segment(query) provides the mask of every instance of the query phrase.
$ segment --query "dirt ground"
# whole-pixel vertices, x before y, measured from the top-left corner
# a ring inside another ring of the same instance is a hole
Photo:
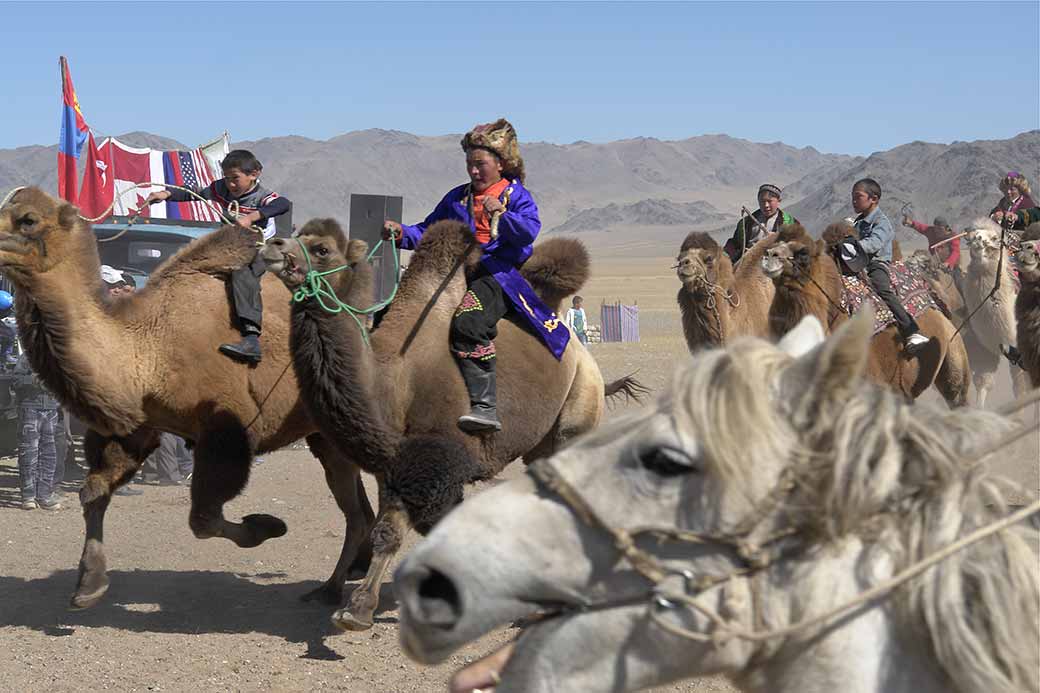
[[[309,690],[322,689],[362,692],[444,692],[450,672],[501,644],[512,634],[507,629],[493,633],[436,668],[423,668],[406,659],[397,645],[397,612],[391,583],[384,583],[376,625],[370,632],[341,634],[329,624],[330,607],[300,602],[297,598],[329,576],[341,546],[342,522],[317,463],[305,449],[289,449],[269,456],[254,469],[247,491],[225,509],[229,518],[261,511],[278,515],[289,524],[289,534],[253,549],[239,549],[223,539],[195,540],[187,526],[188,488],[144,486],[142,496],[116,497],[108,514],[106,538],[111,587],[102,604],[83,613],[65,610],[74,585],[83,532],[74,477],[66,485],[66,509],[56,512],[19,510],[16,460],[0,459],[0,691],[123,691]],[[594,254],[594,275],[584,292],[591,322],[597,323],[600,300],[639,302],[642,342],[592,346],[607,379],[635,371],[644,383],[657,390],[667,382],[675,364],[689,357],[681,337],[671,262],[683,234],[657,231],[641,241],[619,244],[589,235],[590,245],[608,248]],[[1040,486],[1036,440],[1002,460],[1001,470],[1034,494]],[[735,690],[723,680],[714,678],[687,682],[664,689],[692,693]],[[1007,381],[1004,377],[995,404],[1007,399]],[[505,472],[506,478],[521,473],[516,463]]]

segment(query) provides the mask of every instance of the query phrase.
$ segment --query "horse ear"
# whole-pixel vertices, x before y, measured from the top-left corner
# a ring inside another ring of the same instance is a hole
[[[800,357],[811,351],[825,341],[825,335],[821,322],[814,316],[809,315],[802,318],[796,326],[780,339],[778,346],[781,350],[796,358]]]
[[[868,306],[835,332],[824,342],[798,358],[781,376],[781,400],[790,403],[793,424],[799,429],[812,426],[819,415],[845,403],[861,385],[866,367],[874,324],[874,312],[872,307]]]

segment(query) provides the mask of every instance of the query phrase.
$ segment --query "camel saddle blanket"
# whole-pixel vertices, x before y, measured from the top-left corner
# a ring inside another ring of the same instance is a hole
[[[901,262],[893,262],[890,266],[890,272],[892,287],[910,316],[916,318],[925,311],[938,308],[928,284],[920,273],[912,271]],[[865,277],[842,275],[844,287],[840,306],[849,314],[855,314],[868,300],[873,303],[875,310],[874,334],[878,334],[895,323],[894,315],[876,293]]]
[[[538,296],[526,280],[515,267],[489,255],[484,255],[481,259],[481,263],[494,277],[517,313],[521,316],[557,360],[560,360],[569,342],[570,332],[556,314]]]

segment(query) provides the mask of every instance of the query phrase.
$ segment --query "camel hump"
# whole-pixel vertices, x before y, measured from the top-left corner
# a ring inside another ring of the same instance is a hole
[[[238,226],[226,225],[190,243],[157,268],[148,284],[157,284],[172,276],[192,272],[224,277],[252,261],[257,251],[258,233]]]
[[[532,255],[521,268],[521,273],[536,293],[548,307],[559,312],[561,304],[567,296],[577,293],[587,281],[590,273],[590,258],[584,243],[576,239],[566,238],[553,238],[535,246]]]

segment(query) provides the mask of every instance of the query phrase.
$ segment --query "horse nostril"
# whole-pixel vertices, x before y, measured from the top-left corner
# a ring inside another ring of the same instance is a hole
[[[417,594],[417,615],[422,622],[426,624],[446,629],[452,628],[460,619],[462,608],[459,594],[451,579],[442,573],[434,569],[430,569],[428,575],[420,582]]]

